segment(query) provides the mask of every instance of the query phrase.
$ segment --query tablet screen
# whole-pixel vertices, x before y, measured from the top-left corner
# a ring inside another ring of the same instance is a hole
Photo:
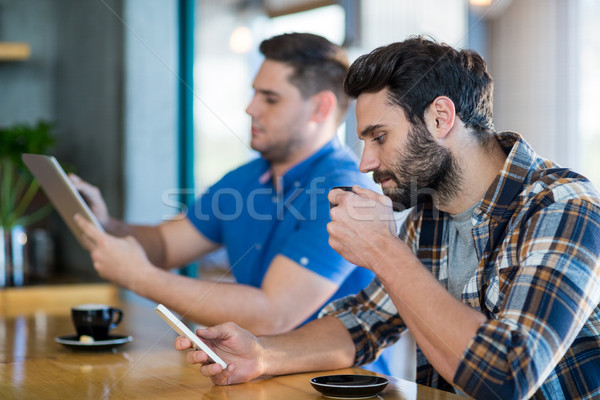
[[[99,230],[104,231],[104,230],[58,162],[53,156],[34,154],[22,154],[22,159],[37,180],[50,201],[56,209],[82,246],[84,246],[83,238],[83,233],[73,219],[74,215],[78,213],[96,225]]]

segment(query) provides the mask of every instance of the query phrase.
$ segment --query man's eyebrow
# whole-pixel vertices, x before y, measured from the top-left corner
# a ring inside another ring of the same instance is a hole
[[[370,125],[368,126],[359,133],[358,136],[359,138],[364,139],[364,137],[369,135],[373,133],[373,131],[380,129],[385,125],[382,124],[377,124],[373,125]]]
[[[278,95],[280,94],[275,91],[266,89],[262,89],[254,88],[255,92],[267,96],[280,96]]]

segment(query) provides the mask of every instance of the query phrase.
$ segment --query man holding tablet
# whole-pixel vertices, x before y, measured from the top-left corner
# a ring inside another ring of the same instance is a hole
[[[77,177],[72,177],[73,183],[84,196],[107,233],[102,233],[82,218],[76,219],[90,241],[88,246],[94,265],[100,276],[166,306],[193,321],[207,326],[231,320],[257,334],[274,334],[287,331],[313,319],[327,302],[361,290],[373,279],[373,274],[346,261],[329,246],[326,226],[330,219],[327,193],[335,186],[358,184],[374,188],[373,182],[358,171],[357,163],[350,150],[339,143],[335,133],[347,110],[350,99],[344,94],[342,84],[348,65],[345,51],[320,36],[296,33],[277,36],[264,41],[259,48],[266,57],[253,82],[254,95],[245,111],[252,117],[251,147],[262,156],[229,173],[195,201],[186,216],[154,226],[134,226],[111,218],[98,190]],[[221,246],[226,248],[237,284],[209,282],[169,273],[168,269],[180,267]],[[396,373],[380,358],[373,370],[392,375]]]

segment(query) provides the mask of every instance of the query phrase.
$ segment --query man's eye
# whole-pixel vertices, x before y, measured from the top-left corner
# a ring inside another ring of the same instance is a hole
[[[380,134],[379,136],[373,137],[373,141],[378,143],[380,144],[384,142],[385,140],[385,134]]]
[[[267,103],[270,104],[275,104],[277,103],[277,99],[275,98],[271,98],[267,97],[266,100]]]

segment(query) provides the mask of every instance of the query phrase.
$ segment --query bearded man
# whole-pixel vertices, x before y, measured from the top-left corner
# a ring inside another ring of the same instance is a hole
[[[456,49],[418,37],[374,50],[353,63],[345,79],[345,92],[356,99],[357,131],[365,146],[360,165],[361,172],[371,171],[385,195],[354,185],[354,193],[335,189],[329,193],[332,221],[328,225],[331,246],[347,260],[376,272],[377,278],[359,294],[336,300],[325,308],[321,318],[285,335],[256,338],[229,323],[196,332],[227,357],[228,369],[209,363],[203,351],[188,352],[188,362],[204,364],[201,371],[217,384],[243,382],[258,376],[340,368],[367,363],[408,328],[418,344],[417,382],[483,399],[588,399],[600,397],[600,202],[598,192],[586,178],[538,156],[518,133],[495,133],[492,118],[492,81],[483,59],[475,52]],[[413,207],[397,235],[392,209]],[[179,351],[190,347],[189,340],[178,338],[175,344]]]

